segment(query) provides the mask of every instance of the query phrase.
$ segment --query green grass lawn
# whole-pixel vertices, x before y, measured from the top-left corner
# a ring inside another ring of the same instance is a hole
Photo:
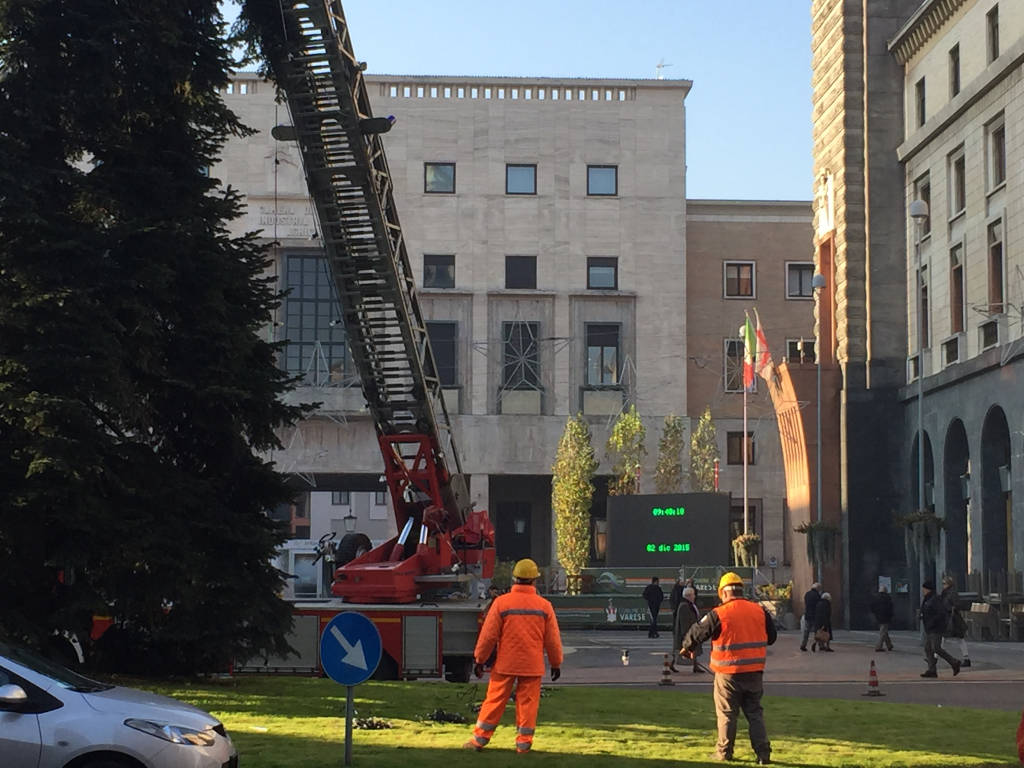
[[[353,766],[449,768],[453,763],[493,767],[530,764],[576,768],[661,768],[705,765],[713,749],[715,718],[710,694],[684,693],[674,690],[583,687],[545,688],[533,751],[527,758],[513,754],[514,724],[511,705],[490,746],[480,754],[459,749],[470,734],[471,725],[439,724],[423,718],[436,709],[462,713],[471,724],[476,718],[471,706],[482,699],[486,686],[431,683],[366,683],[355,688],[357,716],[389,720],[392,730],[354,730]],[[1018,716],[1009,712],[887,703],[875,700],[854,701],[766,698],[766,716],[775,762],[785,766],[1016,766],[1014,739]],[[345,688],[327,679],[284,677],[244,677],[213,682],[143,684],[148,688],[188,701],[219,716],[231,733],[241,755],[241,768],[332,768],[343,765]],[[754,759],[741,718],[735,759],[750,764]]]

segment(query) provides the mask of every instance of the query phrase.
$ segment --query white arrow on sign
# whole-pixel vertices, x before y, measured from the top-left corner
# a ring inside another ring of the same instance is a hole
[[[336,625],[329,628],[331,633],[338,642],[346,653],[341,662],[364,670],[368,670],[368,666],[366,662],[362,646],[361,640],[357,640],[354,646],[348,642]]]

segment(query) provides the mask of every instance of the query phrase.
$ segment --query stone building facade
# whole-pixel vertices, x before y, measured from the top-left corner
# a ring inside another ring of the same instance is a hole
[[[685,170],[685,80],[608,80],[367,76],[375,114],[397,117],[385,141],[400,215],[463,463],[477,507],[488,509],[497,527],[499,559],[532,556],[544,565],[554,561],[550,468],[568,416],[582,411],[588,418],[604,474],[610,469],[603,450],[614,416],[634,403],[647,426],[648,461],[642,469],[642,491],[653,492],[652,476],[665,415],[695,417],[710,404],[719,427],[723,489],[741,499],[741,467],[728,463],[731,433],[737,431],[739,395],[724,392],[731,365],[725,341],[734,337],[745,308],[759,307],[777,359],[812,334],[810,202],[686,201]],[[267,337],[286,342],[281,362],[304,381],[294,398],[323,403],[317,414],[281,436],[285,448],[272,457],[292,477],[310,515],[299,524],[311,537],[342,528],[343,518],[353,513],[383,539],[379,454],[333,304],[335,299],[315,241],[316,231],[295,147],[272,139],[271,127],[290,122],[268,84],[241,73],[224,96],[230,106],[260,134],[230,143],[213,173],[245,192],[249,213],[234,231],[260,230],[266,241],[275,241],[273,272],[287,296]],[[778,581],[787,579],[786,505],[777,427],[763,392],[751,397],[757,454],[749,472],[756,528],[763,537],[762,562],[775,555]],[[727,262],[750,266],[754,295],[727,296]],[[595,533],[603,516],[607,476],[600,475],[593,510]]]
[[[759,315],[775,361],[814,364],[814,313],[811,208],[809,202],[768,201],[698,200],[687,200],[687,396],[689,421],[694,428],[705,408],[709,406],[717,430],[720,459],[720,489],[732,494],[731,536],[743,533],[742,382],[742,342],[737,333],[746,313]],[[747,395],[749,531],[761,536],[759,564],[778,562],[777,581],[787,574],[795,552],[789,530],[801,521],[792,518],[787,497],[778,422],[765,380],[756,379],[756,390]]]
[[[926,563],[927,574],[946,571],[971,588],[988,592],[1019,591],[1024,562],[1024,483],[1020,469],[1024,453],[1024,159],[1024,5],[990,0],[924,3],[888,46],[903,73],[905,129],[898,151],[906,201],[921,200],[929,206],[927,218],[908,220],[906,236],[907,325],[907,384],[900,393],[905,408],[904,455],[908,457],[905,474],[912,504],[930,509],[946,522],[936,563]],[[924,503],[918,503],[918,395],[922,400]]]
[[[396,199],[458,445],[473,500],[495,520],[502,560],[528,555],[549,564],[553,553],[550,468],[568,415],[587,414],[600,458],[614,416],[632,402],[644,418],[654,447],[666,413],[685,414],[686,292],[685,100],[690,81],[403,77],[367,76],[374,114],[396,116],[397,124],[385,139]],[[272,139],[270,128],[288,122],[286,109],[274,102],[272,88],[253,76],[239,75],[224,98],[260,134],[230,143],[214,173],[245,192],[249,213],[235,231],[262,230],[262,237],[276,241],[274,271],[287,295],[268,336],[286,342],[282,362],[305,381],[294,397],[324,403],[316,415],[281,437],[286,448],[273,459],[315,495],[335,490],[376,491],[381,459],[332,303],[334,297],[316,245],[313,220],[295,147]],[[643,475],[653,474],[654,450]],[[593,513],[603,514],[600,492]]]
[[[816,263],[827,282],[817,306],[822,363],[834,363],[840,375],[838,448],[843,574],[852,626],[870,626],[868,601],[882,575],[897,585],[897,608],[909,622],[922,579],[948,571],[963,585],[968,573],[1020,571],[1024,527],[1011,490],[1018,481],[1011,457],[1020,453],[1021,385],[1013,294],[1020,226],[1015,220],[1021,139],[1014,135],[1023,7],[985,0],[813,0],[812,8]],[[907,557],[901,520],[924,510],[944,519],[937,559]],[[924,425],[923,494],[918,491],[918,388]],[[929,202],[931,218],[915,225],[908,213],[913,199]],[[993,178],[993,156],[1001,151],[1005,178]]]

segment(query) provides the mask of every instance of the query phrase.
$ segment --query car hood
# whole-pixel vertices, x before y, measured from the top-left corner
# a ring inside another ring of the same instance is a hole
[[[91,708],[109,714],[122,714],[126,717],[132,717],[183,726],[200,730],[216,725],[219,721],[207,712],[178,700],[142,690],[122,687],[115,687],[104,691],[81,694]]]

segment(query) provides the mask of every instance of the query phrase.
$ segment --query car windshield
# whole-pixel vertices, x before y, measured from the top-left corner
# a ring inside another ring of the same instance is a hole
[[[48,660],[36,653],[22,647],[0,642],[0,657],[8,659],[50,679],[63,688],[82,693],[94,692],[106,690],[115,687],[88,678]]]

